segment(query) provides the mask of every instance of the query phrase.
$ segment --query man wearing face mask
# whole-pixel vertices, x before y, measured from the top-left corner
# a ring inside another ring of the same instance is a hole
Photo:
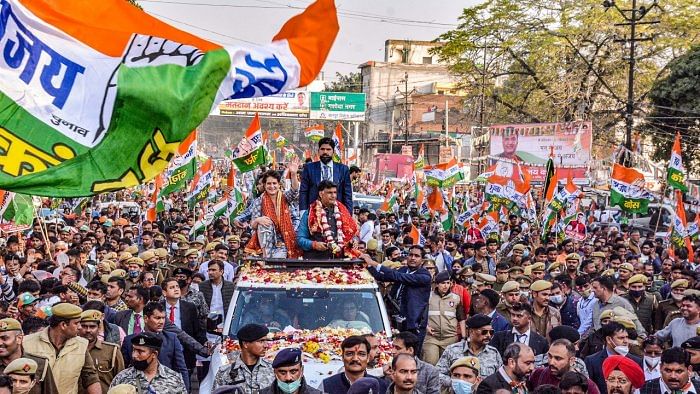
[[[470,394],[476,391],[477,386],[482,379],[479,375],[480,365],[478,358],[469,356],[456,360],[450,367],[451,386],[447,394]]]
[[[593,307],[593,322],[595,330],[600,328],[600,316],[603,311],[617,307],[621,307],[628,311],[632,315],[631,319],[635,324],[637,332],[641,337],[646,337],[646,331],[639,321],[631,304],[625,299],[613,293],[614,287],[614,282],[611,277],[604,275],[591,280],[591,286],[592,290],[598,300]]]
[[[647,332],[652,332],[653,327],[654,315],[657,311],[660,294],[656,293],[650,293],[646,291],[646,284],[649,282],[647,276],[643,274],[635,274],[627,281],[629,292],[622,297],[629,301],[633,308],[640,322]]]
[[[181,300],[189,302],[195,305],[197,310],[197,318],[206,320],[206,318],[209,312],[209,308],[203,295],[197,288],[196,284],[192,285],[192,278],[193,272],[187,268],[177,268],[172,272],[179,285],[181,294]]]
[[[665,327],[674,318],[678,317],[684,296],[684,292],[688,289],[689,283],[687,279],[677,279],[671,283],[670,287],[671,289],[669,298],[660,302],[658,308],[658,312],[655,317],[655,329],[660,330]]]
[[[681,346],[684,349],[689,353],[690,358],[690,362],[692,366],[692,372],[691,377],[693,381],[700,382],[700,379],[698,371],[700,371],[700,336],[696,336],[684,342]]]
[[[352,186],[350,178],[349,168],[345,165],[332,160],[336,146],[334,141],[328,137],[324,137],[318,141],[318,152],[320,161],[305,164],[302,173],[301,178],[299,202],[299,210],[302,211],[308,210],[310,205],[318,199],[318,184],[323,180],[327,180],[333,182],[337,187],[337,200],[341,202],[346,208],[350,209],[353,207],[352,198]]]
[[[604,375],[602,366],[605,360],[610,356],[617,355],[629,358],[637,364],[641,369],[642,363],[641,359],[629,353],[629,339],[627,330],[622,324],[615,322],[611,322],[602,327],[602,334],[605,339],[605,348],[600,351],[585,358],[585,363],[589,374],[589,378],[597,385],[600,392],[605,393],[609,392]]]
[[[158,335],[148,332],[144,332],[134,336],[129,340],[132,347],[132,366],[122,371],[115,377],[110,386],[112,388],[120,384],[129,384],[137,387],[137,392],[150,393],[186,394],[187,392],[181,375],[169,368],[163,365],[158,361],[158,357],[162,344],[162,339]]]
[[[306,381],[303,375],[302,352],[296,348],[286,348],[279,351],[275,357],[272,363],[276,380],[268,387],[260,391],[260,394],[320,394],[320,391],[307,385]]]

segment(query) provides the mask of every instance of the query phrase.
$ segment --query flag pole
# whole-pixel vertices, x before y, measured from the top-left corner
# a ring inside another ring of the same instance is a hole
[[[41,217],[40,217],[36,208],[33,203],[32,205],[35,216],[39,224],[41,233],[44,238],[44,247],[45,251],[49,256],[50,260],[53,261],[53,255],[49,246],[48,234],[48,230],[46,229],[44,225],[42,225],[43,221]]]

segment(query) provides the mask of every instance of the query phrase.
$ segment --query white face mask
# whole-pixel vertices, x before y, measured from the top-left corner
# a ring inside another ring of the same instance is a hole
[[[555,296],[550,296],[550,301],[555,304],[559,305],[563,303],[564,301],[563,296],[561,295],[553,295]]]
[[[614,351],[618,354],[622,356],[626,356],[629,352],[629,347],[627,346],[615,346],[614,349]]]
[[[657,367],[655,366],[658,366],[660,361],[660,357],[654,357],[644,356],[644,360],[647,365],[650,369],[653,369]]]

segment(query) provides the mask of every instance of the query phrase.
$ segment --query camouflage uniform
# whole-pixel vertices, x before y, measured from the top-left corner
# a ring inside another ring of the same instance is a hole
[[[209,308],[204,297],[202,293],[190,287],[187,294],[183,295],[180,299],[186,301],[193,303],[197,308],[198,316],[200,319],[208,317],[209,312]]]
[[[480,376],[483,378],[495,373],[502,365],[502,361],[501,356],[497,349],[487,344],[482,351],[477,354],[472,353],[468,345],[467,341],[463,340],[447,347],[436,365],[441,375],[450,376],[449,369],[453,362],[460,358],[467,356],[472,356],[477,358],[480,363]]]
[[[174,371],[159,363],[157,373],[149,383],[143,372],[130,367],[120,372],[111,383],[110,388],[120,384],[129,384],[135,386],[138,393],[156,393],[179,394],[187,394],[181,374]]]
[[[240,354],[236,354],[230,364],[220,368],[216,374],[213,387],[214,389],[220,386],[229,385],[235,386],[243,390],[244,393],[249,394],[256,393],[265,388],[270,386],[276,379],[271,364],[267,361],[261,358],[254,367],[252,373],[250,370],[240,358]]]

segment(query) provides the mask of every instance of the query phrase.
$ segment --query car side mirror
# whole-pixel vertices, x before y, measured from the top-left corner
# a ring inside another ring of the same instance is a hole
[[[223,315],[216,313],[210,313],[207,317],[207,323],[206,332],[215,335],[222,335],[222,329],[218,327],[223,323]]]

